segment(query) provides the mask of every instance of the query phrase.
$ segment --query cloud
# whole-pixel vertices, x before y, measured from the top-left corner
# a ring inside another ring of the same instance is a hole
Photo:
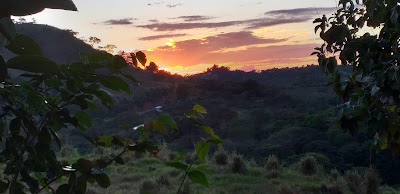
[[[290,18],[297,17],[309,17],[314,16],[314,15],[318,17],[321,14],[331,13],[337,10],[337,8],[335,7],[320,7],[318,8],[314,7],[311,7],[307,8],[298,8],[294,9],[276,10],[270,11],[265,13],[264,15],[268,16],[279,17],[292,17]]]
[[[189,34],[180,33],[182,34],[166,34],[162,35],[148,36],[139,38],[138,40],[147,41],[152,40],[156,40],[166,38],[180,37],[188,35]]]
[[[169,3],[171,4],[165,4],[165,1],[158,1],[153,3],[149,3],[146,5],[151,6],[159,6],[164,5],[169,8],[173,8],[183,5],[182,3],[177,3],[173,4]]]
[[[183,5],[180,3],[176,3],[178,4],[167,4],[166,6],[169,8],[173,8]]]
[[[183,21],[187,22],[200,21],[209,20],[215,18],[213,17],[206,16],[196,15],[193,15],[189,16],[181,16],[174,18],[170,18],[173,19],[183,19]]]
[[[96,24],[111,25],[130,25],[134,23],[131,21],[137,20],[137,18],[124,18],[122,19],[111,19],[100,23],[96,23]]]
[[[315,10],[318,10],[318,13],[329,13],[337,9],[335,8],[331,8],[302,8],[296,9],[278,10],[270,11],[265,13],[263,18],[252,19],[246,20],[226,21],[216,22],[191,22],[194,21],[198,21],[205,20],[204,16],[182,16],[177,18],[183,18],[186,22],[176,23],[154,23],[142,25],[138,25],[137,27],[149,29],[155,31],[168,31],[183,30],[205,28],[216,28],[229,27],[233,26],[242,25],[246,27],[246,29],[254,29],[266,27],[283,24],[295,23],[304,22],[318,16]]]
[[[224,22],[214,22],[194,23],[156,23],[143,25],[139,25],[136,27],[144,28],[156,31],[166,31],[185,30],[189,29],[208,28],[214,28],[227,27],[236,25],[240,25],[246,23],[245,21],[226,21]]]
[[[244,49],[225,52],[198,52],[198,50],[183,49],[177,50],[156,50],[150,53],[149,53],[154,61],[161,61],[168,66],[174,66],[190,67],[202,64],[206,66],[213,64],[227,65],[234,68],[239,68],[248,70],[255,69],[265,69],[273,67],[296,66],[300,66],[308,64],[315,60],[315,58],[310,58],[310,54],[315,46],[315,44],[302,44],[300,45],[286,45],[264,46],[255,46]]]
[[[243,4],[239,6],[241,7],[253,5],[260,5],[264,3],[262,2],[256,2],[258,3],[253,3]]]
[[[256,36],[250,31],[241,31],[239,32],[235,32],[225,33],[213,36],[209,36],[202,39],[194,39],[175,42],[170,46],[166,46],[158,47],[159,50],[166,50],[175,51],[179,50],[184,51],[186,50],[194,52],[209,52],[218,51],[224,49],[236,48],[238,47],[263,44],[277,43],[282,42],[288,39],[267,39]]]
[[[278,49],[270,47],[266,47],[265,45],[276,43],[283,43],[289,39],[272,39],[259,37],[248,31],[242,31],[238,32],[233,32],[206,37],[202,39],[196,39],[173,42],[171,42],[166,46],[162,46],[155,49],[149,53],[153,61],[161,61],[169,66],[181,66],[185,67],[194,66],[200,64],[222,64],[239,62],[242,66],[251,61],[263,61],[278,57],[283,60],[287,60],[292,57],[305,56],[309,56],[315,46],[313,44],[309,51],[303,46],[296,46],[295,49],[290,50],[288,46],[286,49]],[[300,52],[303,54],[296,54],[296,52]],[[272,52],[276,50],[278,52]]]

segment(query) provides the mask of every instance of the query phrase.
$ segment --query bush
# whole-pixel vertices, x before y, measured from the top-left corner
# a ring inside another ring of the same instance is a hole
[[[265,165],[266,170],[279,170],[280,168],[280,163],[278,158],[274,155],[270,155],[267,160],[266,167]]]
[[[243,156],[239,155],[234,155],[232,158],[231,165],[231,169],[233,173],[240,173],[242,174],[246,172],[246,166],[244,161]]]
[[[329,177],[329,181],[334,182],[338,181],[338,180],[340,176],[340,172],[336,169],[332,169],[330,172]]]
[[[381,181],[378,174],[377,170],[373,167],[371,165],[365,174],[366,188],[366,193],[369,194],[374,194],[379,193],[379,188]]]
[[[159,177],[156,181],[158,185],[164,186],[168,187],[168,188],[172,186],[171,179],[170,175],[167,173],[168,174],[164,174]]]
[[[301,159],[300,164],[300,171],[305,175],[309,176],[313,175],[317,173],[318,164],[315,158],[311,156],[305,156],[305,157]]]
[[[227,164],[228,162],[228,155],[224,152],[226,151],[220,150],[219,151],[214,153],[214,158],[217,165],[223,166]]]
[[[147,180],[143,182],[140,188],[140,194],[155,194],[159,193],[159,191],[158,187],[154,182]]]
[[[345,176],[344,175],[346,182],[347,186],[351,192],[356,193],[361,193],[361,187],[362,179],[360,175],[356,172],[352,171],[346,171]]]
[[[280,163],[278,158],[274,155],[270,155],[267,160],[265,167],[266,175],[267,178],[277,178],[279,176],[280,172]]]

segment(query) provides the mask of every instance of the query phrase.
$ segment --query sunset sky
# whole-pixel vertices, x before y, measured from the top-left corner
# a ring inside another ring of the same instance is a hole
[[[200,72],[215,64],[228,66],[232,69],[239,69],[247,71],[286,67],[300,66],[315,63],[315,57],[310,57],[313,48],[321,43],[318,35],[314,34],[312,20],[320,15],[332,13],[336,8],[337,0],[280,0],[276,1],[248,0],[146,0],[139,1],[129,0],[73,0],[80,12],[71,12],[55,10],[46,10],[34,16],[38,23],[52,25],[62,29],[70,29],[79,32],[79,37],[95,36],[101,39],[103,44],[113,44],[117,46],[116,51],[121,50],[128,51],[145,50],[150,60],[156,62],[161,68],[175,73],[186,74]]]

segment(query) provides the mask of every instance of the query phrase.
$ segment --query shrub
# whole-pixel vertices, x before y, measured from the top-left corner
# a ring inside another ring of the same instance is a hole
[[[241,173],[241,174],[245,173],[247,169],[246,170],[246,165],[244,161],[243,156],[239,155],[237,155],[235,154],[232,158],[231,162],[230,167],[233,173]]]
[[[218,150],[220,151],[214,153],[214,158],[217,165],[223,166],[227,164],[228,162],[228,156],[225,151],[221,150]]]
[[[143,182],[140,188],[140,194],[157,194],[159,191],[158,187],[154,182],[147,180]]]
[[[360,193],[362,189],[361,188],[362,179],[360,175],[357,173],[353,171],[346,171],[345,176],[344,175],[346,182],[347,186],[351,192],[356,193]]]
[[[340,176],[340,172],[336,169],[332,169],[330,172],[329,176],[329,180],[332,182],[334,182],[338,181],[338,180]]]
[[[317,162],[314,157],[310,156],[305,156],[305,157],[301,159],[300,164],[300,171],[305,175],[310,176],[316,174],[317,172],[318,165]]]
[[[278,158],[274,155],[270,155],[267,160],[265,168],[267,169],[265,170],[279,170],[280,168],[280,163]]]
[[[377,170],[373,167],[371,165],[365,174],[366,188],[366,193],[369,194],[374,194],[379,193],[379,188],[381,181],[378,174]]]
[[[278,158],[274,155],[270,155],[267,160],[265,167],[266,175],[267,178],[275,178],[279,176],[280,172],[280,163]]]
[[[172,186],[171,180],[171,176],[167,173],[168,174],[164,174],[159,177],[156,181],[158,185],[164,186],[168,187],[168,188]]]

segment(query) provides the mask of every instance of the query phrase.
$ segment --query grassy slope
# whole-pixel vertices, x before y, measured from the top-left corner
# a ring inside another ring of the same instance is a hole
[[[325,172],[320,167],[316,174],[312,176],[306,176],[299,172],[297,165],[286,166],[281,168],[278,178],[266,178],[264,167],[258,165],[253,161],[245,161],[246,169],[245,173],[239,174],[232,172],[229,164],[224,166],[218,166],[213,159],[209,159],[205,164],[197,165],[193,167],[199,169],[206,173],[210,185],[209,188],[198,185],[191,184],[191,189],[189,193],[231,194],[236,193],[250,194],[269,193],[286,193],[284,189],[297,193],[326,193],[321,191],[321,186],[324,185],[330,186],[335,185],[344,193],[351,193],[347,186],[343,176],[339,176],[337,181],[333,181],[332,176]],[[133,154],[125,156],[126,164],[110,166],[106,171],[110,177],[112,184],[109,188],[105,189],[101,188],[97,185],[90,185],[87,193],[91,194],[98,193],[111,194],[140,193],[141,184],[145,181],[151,181],[157,184],[157,190],[149,193],[172,193],[176,193],[181,182],[183,173],[179,170],[167,166],[161,158],[165,158],[164,156],[154,157],[146,156],[138,158]],[[164,174],[169,174],[171,183],[170,187],[156,183],[157,179]],[[382,194],[393,194],[400,193],[400,191],[387,186],[381,186],[380,190]],[[72,160],[80,157],[75,153],[65,158]]]
[[[305,176],[298,172],[294,166],[283,168],[281,174],[278,178],[270,179],[264,177],[262,167],[254,166],[249,166],[246,174],[238,174],[232,173],[228,167],[219,167],[212,163],[201,166],[206,170],[210,185],[209,189],[198,185],[193,185],[192,189],[192,193],[244,193],[248,194],[269,193],[281,193],[281,187],[288,187],[295,191],[302,191],[299,193],[319,193],[321,185],[330,183],[328,175],[322,173],[312,176]],[[89,193],[108,193],[113,194],[136,193],[140,193],[141,183],[145,180],[149,180],[155,182],[162,175],[167,173],[171,175],[172,187],[167,187],[162,185],[158,185],[159,193],[176,193],[181,180],[181,172],[165,165],[161,160],[153,158],[142,158],[128,164],[127,166],[115,166],[108,169],[112,183],[111,187],[107,189],[102,189],[94,185],[89,189]],[[383,194],[400,193],[400,191],[384,186],[380,188]],[[344,193],[351,193],[347,188],[343,177],[340,177],[338,183]]]

